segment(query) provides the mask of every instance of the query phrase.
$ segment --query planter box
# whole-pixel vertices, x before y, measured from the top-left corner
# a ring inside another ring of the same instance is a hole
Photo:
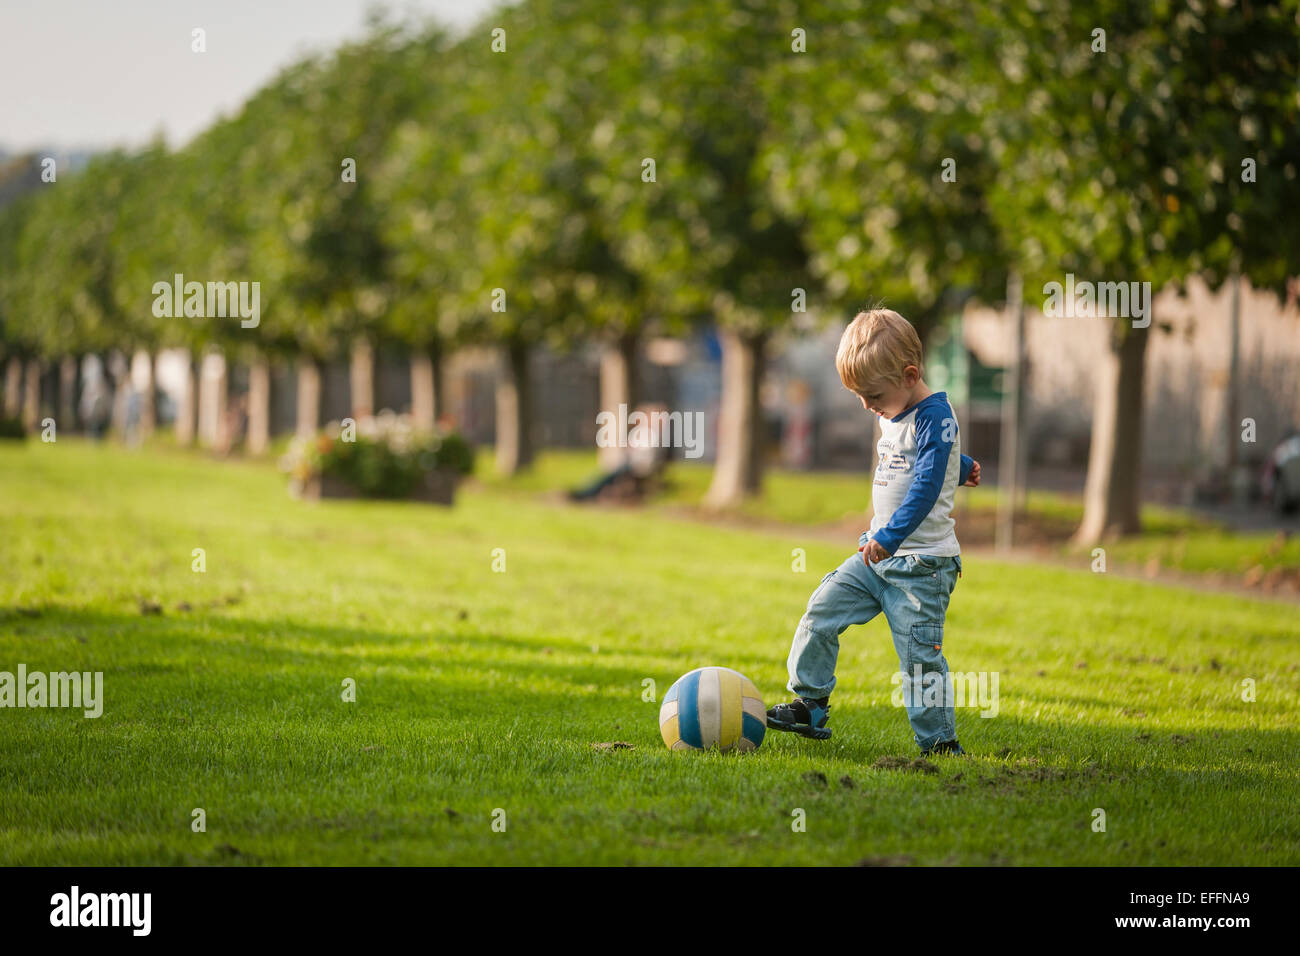
[[[322,474],[315,477],[316,498],[348,498],[361,497],[361,492],[345,480],[332,475]]]
[[[436,470],[425,473],[425,479],[422,485],[418,485],[411,495],[413,499],[437,504],[448,505],[453,505],[455,490],[459,480],[459,475],[453,471],[441,470]]]
[[[408,499],[444,505],[453,505],[455,489],[459,481],[459,475],[452,471],[437,470],[425,473],[424,481],[413,489]],[[297,496],[310,500],[337,498],[358,498],[364,496],[357,488],[344,480],[332,475],[315,475],[299,488]]]

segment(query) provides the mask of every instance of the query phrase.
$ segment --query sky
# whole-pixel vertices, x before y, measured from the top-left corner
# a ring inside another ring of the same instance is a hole
[[[221,115],[232,113],[279,70],[304,53],[323,51],[362,34],[371,0],[0,0],[0,131],[0,150],[15,152],[45,148],[97,150],[116,146],[139,147],[160,132],[172,148],[182,146]],[[497,0],[390,0],[385,6],[397,13],[435,19],[460,34],[501,3]],[[192,30],[206,30],[206,53],[191,52]]]

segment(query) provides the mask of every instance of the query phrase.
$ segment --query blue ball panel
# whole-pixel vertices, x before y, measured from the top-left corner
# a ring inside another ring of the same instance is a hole
[[[693,748],[703,748],[698,709],[698,693],[700,672],[696,671],[685,676],[678,682],[680,700],[678,710],[679,730],[681,739]]]

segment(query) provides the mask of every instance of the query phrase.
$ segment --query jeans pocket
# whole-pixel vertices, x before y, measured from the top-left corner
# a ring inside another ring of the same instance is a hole
[[[928,571],[934,571],[938,570],[941,564],[945,559],[941,557],[930,555],[915,554],[910,557],[913,557],[916,568]]]
[[[912,624],[911,629],[911,657],[908,667],[919,665],[923,673],[943,669],[944,644],[944,624]]]
[[[931,572],[922,570],[917,567],[911,555],[886,557],[870,566],[882,582],[889,586],[907,591],[913,590],[921,581],[930,579]]]
[[[923,623],[912,624],[911,633],[912,641],[917,646],[914,650],[921,660],[937,661],[942,651],[943,635],[943,624]]]

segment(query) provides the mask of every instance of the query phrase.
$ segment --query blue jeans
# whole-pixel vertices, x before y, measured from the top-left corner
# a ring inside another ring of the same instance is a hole
[[[837,683],[834,675],[840,636],[850,625],[864,624],[883,612],[889,625],[901,670],[901,691],[916,742],[924,750],[938,742],[956,739],[955,712],[949,686],[947,662],[942,653],[944,622],[949,599],[961,569],[960,558],[923,555],[894,556],[867,566],[860,551],[825,576],[811,597],[796,631],[788,659],[789,691],[806,698],[828,697]],[[923,702],[923,689],[938,680],[943,693],[927,707]],[[865,545],[870,535],[864,531],[859,544]],[[921,676],[921,687],[916,682],[917,667]]]

